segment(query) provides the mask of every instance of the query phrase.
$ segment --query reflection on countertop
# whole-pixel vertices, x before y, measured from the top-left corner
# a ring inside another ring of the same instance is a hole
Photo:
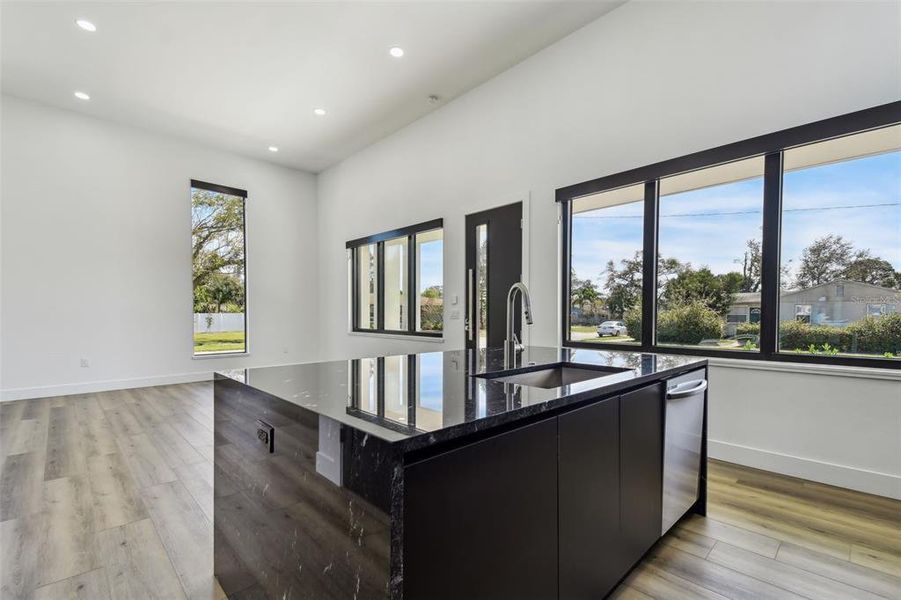
[[[472,376],[495,373],[503,369],[503,349],[432,352],[218,372],[218,374],[326,417],[407,450],[428,445],[640,384],[664,374],[674,374],[707,363],[705,359],[687,356],[618,351],[539,347],[526,347],[519,358],[518,366],[549,365],[561,362],[623,368],[627,371],[548,389],[518,385]]]

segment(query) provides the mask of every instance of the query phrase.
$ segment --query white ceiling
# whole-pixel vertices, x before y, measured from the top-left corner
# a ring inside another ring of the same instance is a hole
[[[316,173],[406,125],[616,7],[624,1],[573,2],[560,0],[523,2],[461,1],[386,3],[359,2],[277,3],[175,2],[3,2],[0,30],[2,88],[4,93],[192,139],[207,144]],[[73,21],[85,17],[98,27],[95,33],[84,32]],[[387,50],[397,44],[407,52],[401,60],[390,57]],[[72,97],[76,89],[91,94],[88,103]],[[328,109],[325,118],[312,114],[316,106]],[[427,101],[432,93],[442,99],[435,105]],[[280,147],[278,154],[267,151],[269,145]]]

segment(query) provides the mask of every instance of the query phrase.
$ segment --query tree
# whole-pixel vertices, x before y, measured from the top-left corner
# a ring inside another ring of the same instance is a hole
[[[867,283],[888,288],[901,288],[901,273],[895,271],[892,264],[885,260],[878,257],[871,256],[868,251],[860,251],[856,255],[842,272],[841,277],[854,281]]]
[[[443,289],[441,285],[433,285],[423,290],[421,294],[422,297],[433,299],[438,299],[443,298]]]
[[[575,307],[582,307],[586,305],[593,305],[600,297],[596,284],[590,279],[578,279],[573,271],[573,277],[571,281],[571,305]]]
[[[642,263],[641,252],[636,251],[633,257],[621,260],[622,269],[617,269],[613,260],[608,261],[606,268],[606,279],[607,305],[612,318],[622,318],[625,312],[640,304],[642,289],[641,279],[642,275]]]
[[[234,276],[218,273],[209,277],[204,286],[208,291],[212,305],[216,308],[215,312],[222,312],[223,305],[232,305],[236,307],[243,307],[244,303],[244,292],[243,285]]]
[[[617,269],[613,261],[608,261],[605,272],[606,276],[605,287],[607,294],[607,305],[612,318],[622,318],[626,312],[640,306],[642,294],[642,269],[643,261],[641,251],[636,251],[632,258],[620,260],[621,269]],[[658,278],[658,287],[662,289],[670,279],[688,266],[675,259],[658,256],[657,272]]]
[[[698,304],[705,307],[722,316],[728,313],[735,299],[735,295],[741,288],[744,279],[741,273],[733,272],[720,275],[713,274],[709,268],[703,267],[697,270],[688,267],[684,269],[666,285],[661,296],[661,306],[668,309]]]
[[[746,250],[742,259],[734,261],[742,264],[742,279],[740,292],[760,292],[761,286],[762,252],[761,245],[761,241],[756,239],[750,239],[746,241]]]
[[[192,192],[192,272],[193,285],[195,290],[214,274],[227,272],[240,276],[244,263],[243,214],[243,198],[203,190],[195,189]]]
[[[830,234],[816,240],[802,251],[801,263],[795,282],[798,287],[807,288],[833,281],[840,278],[891,288],[901,287],[901,273],[895,271],[893,265],[888,261],[874,255],[867,249],[855,250],[853,243],[838,235]]]
[[[840,277],[856,256],[851,242],[847,241],[840,235],[830,234],[816,240],[803,250],[795,283],[798,288],[808,288],[825,283],[829,283]]]

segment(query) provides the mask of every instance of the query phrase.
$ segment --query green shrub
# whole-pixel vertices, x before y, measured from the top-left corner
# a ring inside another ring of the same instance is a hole
[[[420,328],[424,331],[441,331],[443,327],[443,303],[425,303],[420,306]]]
[[[753,323],[745,322],[737,324],[736,329],[736,335],[760,335],[760,323]]]
[[[640,307],[626,312],[623,318],[623,321],[627,329],[627,335],[637,341],[641,341],[641,329],[642,317]]]
[[[785,351],[833,355],[838,353],[875,354],[890,358],[901,357],[901,312],[889,315],[864,318],[845,327],[825,325],[815,325],[798,321],[782,321],[779,325],[780,348]],[[724,334],[722,319],[713,311],[697,303],[658,312],[658,343],[669,344],[696,344],[705,339],[720,339]],[[630,335],[638,341],[641,336],[641,309],[634,309],[626,313],[623,319]],[[760,335],[760,323],[741,323],[736,326],[736,335]],[[753,349],[749,343],[747,349]]]
[[[888,315],[873,317],[869,316],[850,325],[845,328],[851,337],[852,352],[883,354],[887,352],[897,355],[901,355],[901,312]]]
[[[838,327],[827,325],[813,325],[796,321],[782,321],[779,327],[780,345],[782,349],[823,354],[848,353],[901,355],[901,312],[890,315],[874,317],[869,316],[845,327]]]
[[[707,339],[719,339],[723,337],[724,325],[722,318],[713,310],[698,302],[695,302],[667,310],[661,310],[658,314],[657,335],[658,343],[696,345]]]
[[[851,337],[847,328],[824,325],[814,325],[798,321],[784,321],[779,324],[780,347],[787,350],[796,349],[802,349],[807,352],[811,347],[818,348],[827,344],[841,352],[850,352],[851,344]]]

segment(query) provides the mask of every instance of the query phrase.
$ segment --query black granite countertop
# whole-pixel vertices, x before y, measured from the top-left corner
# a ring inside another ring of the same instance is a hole
[[[706,365],[706,359],[688,356],[587,349],[526,347],[516,365],[526,368],[563,362],[621,368],[626,370],[601,377],[548,389],[510,384],[473,375],[489,375],[504,370],[502,349],[491,349],[477,353],[466,351],[447,351],[223,371],[216,376],[228,378],[383,440],[405,451],[416,449],[633,387]]]

